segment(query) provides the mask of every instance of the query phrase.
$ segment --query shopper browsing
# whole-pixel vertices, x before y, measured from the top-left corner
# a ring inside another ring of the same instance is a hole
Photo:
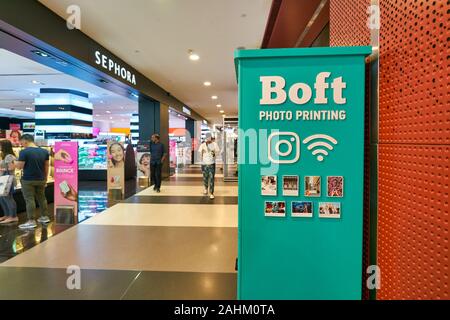
[[[151,181],[154,182],[154,190],[158,193],[160,192],[162,175],[161,173],[163,164],[165,160],[166,156],[165,146],[160,142],[160,136],[157,134],[153,134],[151,138],[150,151],[150,157],[151,177]]]
[[[0,224],[4,225],[18,222],[17,211],[17,205],[13,197],[14,190],[15,176],[15,162],[16,158],[13,150],[12,143],[8,140],[0,140],[0,176],[12,176],[13,182],[3,196],[0,196],[0,205],[3,211],[4,216],[0,218]]]
[[[200,155],[200,158],[202,165],[203,181],[205,189],[204,190],[204,195],[208,195],[208,188],[210,195],[210,199],[214,199],[214,190],[215,170],[215,166],[216,156],[220,151],[219,147],[213,140],[209,133],[206,138],[206,141],[201,144],[198,151]]]
[[[49,222],[47,202],[45,195],[45,191],[49,169],[49,153],[44,149],[38,147],[34,142],[34,136],[26,134],[21,137],[20,142],[25,149],[20,152],[18,161],[16,163],[16,168],[23,170],[22,180],[21,178],[22,191],[26,204],[26,208],[28,221],[18,227],[22,229],[29,229],[36,228],[37,226],[34,216],[36,207],[35,200],[37,200],[40,208],[41,216],[37,221],[44,224]]]

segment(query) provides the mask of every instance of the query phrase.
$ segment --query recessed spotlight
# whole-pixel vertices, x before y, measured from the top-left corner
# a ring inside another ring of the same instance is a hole
[[[102,100],[99,102],[102,104],[104,104],[104,101]]]
[[[123,105],[122,107],[121,105],[120,109],[124,109]]]
[[[98,114],[94,115],[97,117],[100,117],[100,115]]]
[[[217,100],[218,98],[218,96],[215,96],[215,95],[211,97],[213,100]]]
[[[217,104],[216,106],[217,108],[221,108],[223,106],[221,104]]]
[[[109,114],[111,113],[108,109],[108,111],[105,112]]]
[[[224,115],[223,113],[222,117],[226,117],[225,113]]]
[[[207,81],[206,80],[203,84],[205,85],[203,86],[211,86],[211,82]]]
[[[199,55],[193,52],[193,50],[190,50],[188,51],[189,55],[189,59],[193,61],[198,61],[200,59]]]
[[[41,84],[42,84],[42,83],[36,80],[32,80],[32,82],[31,80],[32,84],[37,84],[35,85]]]
[[[110,117],[110,120],[114,119],[112,118],[114,117]]]
[[[222,110],[220,110],[220,113],[224,113],[224,111]]]
[[[32,108],[31,107],[27,107],[26,110],[32,110]]]

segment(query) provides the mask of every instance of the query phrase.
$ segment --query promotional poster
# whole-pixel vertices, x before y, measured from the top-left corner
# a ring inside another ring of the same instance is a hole
[[[57,224],[75,224],[77,220],[78,204],[78,142],[55,142],[55,172],[54,177],[55,181],[54,194],[54,204],[55,220]]]
[[[124,195],[125,187],[125,150],[124,146],[122,142],[113,141],[109,141],[107,145],[107,156],[108,160],[107,177],[107,182],[108,194],[109,198],[115,200],[119,200],[123,199]]]
[[[143,143],[137,145],[136,160],[137,171],[138,183],[140,187],[149,187],[150,171],[150,148],[149,143]]]

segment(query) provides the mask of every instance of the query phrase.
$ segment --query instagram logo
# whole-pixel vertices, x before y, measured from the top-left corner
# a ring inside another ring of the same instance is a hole
[[[269,159],[272,163],[289,164],[295,163],[299,160],[300,156],[300,138],[296,133],[292,132],[274,132],[269,136],[268,141],[268,155]]]

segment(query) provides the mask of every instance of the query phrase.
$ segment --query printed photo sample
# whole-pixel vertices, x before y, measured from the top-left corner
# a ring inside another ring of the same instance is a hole
[[[262,176],[261,179],[261,195],[270,196],[276,196],[277,194],[277,176]]]
[[[343,197],[344,193],[344,178],[341,176],[331,176],[327,177],[327,193],[328,197]]]
[[[265,216],[272,217],[285,217],[286,213],[286,205],[284,201],[266,201],[265,204]]]
[[[319,202],[319,217],[322,218],[340,218],[341,216],[341,203],[339,202]]]
[[[298,196],[299,192],[299,177],[297,176],[283,176],[283,196]]]
[[[304,195],[308,197],[320,197],[321,193],[321,177],[319,176],[305,176],[304,181],[305,186],[304,187]]]
[[[293,217],[302,217],[309,218],[313,217],[313,204],[312,202],[300,201],[294,201],[292,202],[291,215]]]

